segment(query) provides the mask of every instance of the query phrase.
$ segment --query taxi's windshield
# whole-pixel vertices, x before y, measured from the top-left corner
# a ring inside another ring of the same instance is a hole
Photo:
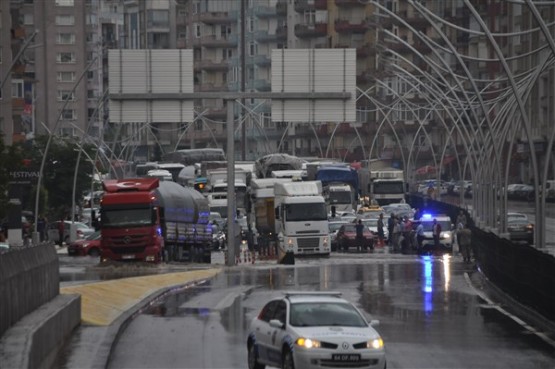
[[[336,326],[363,327],[367,326],[367,323],[353,306],[347,303],[319,302],[311,302],[309,303],[297,303],[291,304],[290,323],[293,326],[300,326],[304,327],[313,326]]]

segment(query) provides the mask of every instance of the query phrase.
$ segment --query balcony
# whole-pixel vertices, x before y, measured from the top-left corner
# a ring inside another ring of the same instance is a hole
[[[254,86],[256,90],[262,92],[266,92],[271,91],[271,85],[269,81],[265,79],[256,79],[254,82]]]
[[[356,24],[350,23],[350,21],[346,20],[337,20],[335,23],[335,28],[336,32],[341,33],[364,33],[368,30],[368,26],[366,21],[364,20],[360,22],[362,23]]]
[[[413,13],[409,14],[408,13],[407,11],[401,11],[400,14],[401,18],[405,20],[408,24],[417,29],[428,26],[430,25],[428,21],[426,19],[419,15]]]
[[[312,25],[296,24],[294,31],[296,37],[301,38],[308,38],[323,37],[327,35],[327,23],[319,23]]]
[[[365,58],[367,57],[376,55],[377,51],[376,46],[369,43],[366,43],[366,44],[356,47],[356,54],[357,58]]]
[[[210,48],[221,48],[236,47],[238,44],[238,40],[236,35],[231,35],[227,38],[219,38],[214,35],[210,35],[204,36],[200,39],[200,46]]]
[[[257,31],[254,35],[255,40],[260,43],[265,43],[283,41],[286,39],[283,34],[279,33],[277,33],[277,29],[275,34],[271,34],[266,31]]]
[[[195,69],[199,70],[212,71],[226,71],[229,69],[229,65],[228,61],[212,62],[214,61],[208,60],[199,60],[201,61],[197,61],[193,64],[195,65]]]
[[[304,0],[295,0],[294,3],[294,10],[299,13],[303,13],[307,11],[313,11],[315,10],[315,6],[314,1]]]
[[[231,24],[237,22],[238,18],[238,11],[232,11],[230,12],[204,12],[199,15],[199,20],[204,23],[213,25],[224,24]]]
[[[276,17],[278,16],[277,7],[273,7],[258,5],[257,4],[254,8],[254,12],[255,16],[262,19],[267,18],[271,18]]]
[[[335,3],[337,7],[362,7],[366,5],[367,4],[365,4],[359,0],[335,0]]]
[[[287,26],[285,25],[281,25],[276,28],[276,36],[280,39],[286,40],[287,38]]]
[[[276,4],[276,14],[279,16],[286,16],[287,14],[287,0],[278,0],[278,1]]]
[[[195,86],[194,89],[195,92],[227,92],[229,88],[225,85],[217,85],[213,83],[202,83],[200,84]]]
[[[227,118],[227,108],[223,107],[225,108],[213,108],[208,110],[204,115],[204,117],[215,120],[226,120]],[[216,137],[220,136],[222,135],[217,133],[219,132],[214,133]]]
[[[271,59],[266,55],[257,55],[253,57],[253,60],[256,65],[262,67],[266,67],[271,65]]]

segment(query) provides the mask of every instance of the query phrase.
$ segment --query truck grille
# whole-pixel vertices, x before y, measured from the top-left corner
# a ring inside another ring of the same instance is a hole
[[[149,239],[148,235],[134,235],[130,234],[123,236],[115,236],[109,238],[108,243],[111,247],[116,248],[122,248],[127,249],[137,247],[142,247],[142,248],[146,247]]]
[[[320,240],[318,236],[314,238],[299,238],[297,239],[297,243],[299,251],[309,249],[318,249]]]

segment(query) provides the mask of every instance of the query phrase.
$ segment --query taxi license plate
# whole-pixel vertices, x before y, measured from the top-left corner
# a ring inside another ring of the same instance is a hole
[[[124,255],[123,254],[122,259],[134,259],[135,257],[135,255],[131,254],[127,254],[129,255]]]
[[[360,361],[360,354],[333,354],[332,356],[332,360],[334,361],[349,362],[353,362]]]

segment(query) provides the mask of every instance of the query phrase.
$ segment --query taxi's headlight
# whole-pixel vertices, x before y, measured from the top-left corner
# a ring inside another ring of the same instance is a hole
[[[310,339],[308,338],[301,338],[303,337],[296,339],[296,344],[302,347],[310,349],[313,348],[319,348],[321,347],[321,343],[319,341]]]
[[[374,349],[381,349],[385,346],[381,337],[379,337],[372,340],[369,340],[367,343],[367,348]]]
[[[448,233],[442,233],[441,236],[442,239],[448,239],[450,238],[450,234]]]

